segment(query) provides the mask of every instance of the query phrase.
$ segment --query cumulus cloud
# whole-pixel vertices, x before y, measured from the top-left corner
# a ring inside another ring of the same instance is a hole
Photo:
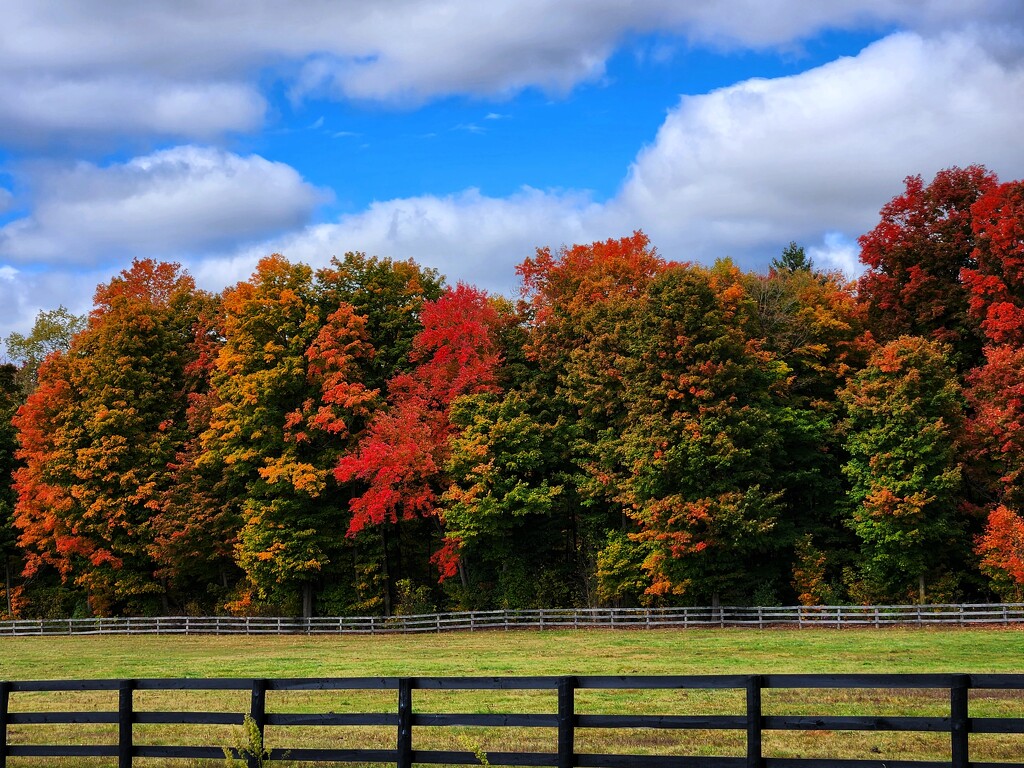
[[[684,97],[662,125],[653,144],[639,154],[618,197],[609,207],[608,215],[644,228],[659,243],[686,258],[708,259],[726,254],[754,259],[767,244],[821,238],[826,230],[858,234],[873,225],[881,205],[900,189],[903,176],[918,173],[927,176],[946,166],[982,163],[1008,177],[1024,174],[1024,145],[1006,138],[1016,134],[1024,117],[1024,69],[1019,62],[1001,62],[988,53],[973,34],[949,35],[930,39],[906,32],[888,37],[857,55],[787,78],[749,80],[705,95]]]
[[[263,117],[264,105],[256,89],[257,75],[272,70],[291,83],[293,94],[410,102],[456,93],[498,96],[533,86],[561,92],[584,80],[599,78],[611,53],[630,35],[654,32],[683,37],[695,43],[737,47],[791,46],[823,29],[899,25],[925,30],[985,24],[991,38],[1020,37],[1024,10],[1017,0],[906,2],[902,0],[858,0],[840,3],[808,3],[803,0],[650,0],[641,4],[609,0],[458,0],[391,0],[385,3],[339,3],[332,0],[307,0],[298,11],[290,0],[186,4],[170,0],[115,5],[105,0],[14,0],[5,4],[0,48],[0,135],[20,142],[92,130],[123,134],[151,133],[206,139],[218,131],[246,130]],[[44,132],[32,135],[32,124]]]
[[[77,273],[66,271],[42,272],[21,270],[6,265],[0,267],[0,339],[5,339],[13,330],[24,334],[30,330],[39,311],[51,310],[62,304],[76,314],[85,314],[90,310],[95,287],[110,280],[113,272],[106,270],[93,270]],[[0,344],[0,355],[5,349]]]
[[[106,167],[83,163],[70,167],[38,167],[28,174],[28,182],[33,188],[34,205],[30,216],[12,221],[0,229],[0,258],[11,262],[90,263],[135,256],[175,256],[225,248],[229,244],[262,238],[304,225],[325,194],[308,184],[290,166],[255,156],[244,157],[213,149],[185,145]]]
[[[1024,117],[1024,67],[989,55],[971,33],[930,39],[907,33],[889,37],[853,56],[789,78],[747,81],[706,95],[685,97],[667,117],[652,144],[639,153],[616,198],[600,205],[584,195],[526,190],[509,198],[487,198],[474,191],[447,197],[428,196],[377,203],[366,210],[265,243],[231,257],[196,266],[210,283],[245,278],[259,256],[274,249],[315,264],[350,249],[403,258],[412,257],[450,276],[504,292],[515,286],[514,266],[537,247],[617,237],[642,227],[667,258],[706,261],[730,255],[747,268],[762,268],[792,239],[803,243],[820,266],[838,269],[853,277],[859,270],[855,238],[875,224],[881,205],[900,190],[904,175],[919,173],[927,177],[943,167],[981,162],[1008,178],[1024,177],[1024,147],[1006,137],[1015,136]]]
[[[826,232],[821,243],[813,244],[807,248],[807,253],[817,268],[829,271],[838,271],[850,279],[854,279],[860,276],[866,268],[859,260],[860,248],[856,241],[840,232]]]
[[[343,216],[336,222],[319,225],[245,249],[233,255],[191,264],[190,268],[200,284],[217,288],[248,277],[259,258],[271,252],[281,252],[291,259],[318,266],[348,251],[361,251],[401,259],[412,258],[445,274],[451,281],[462,280],[496,292],[510,293],[516,284],[514,266],[534,253],[537,247],[560,245],[617,235],[602,229],[602,207],[583,194],[563,194],[525,189],[509,198],[486,197],[473,189],[451,197],[426,196],[376,203],[364,212]]]
[[[128,76],[113,76],[96,79],[15,76],[0,79],[0,137],[24,145],[39,145],[70,134],[84,141],[110,134],[153,136],[185,136],[209,140],[230,132],[250,131],[262,123],[266,105],[262,96],[251,87],[243,84],[210,82],[184,83]]]

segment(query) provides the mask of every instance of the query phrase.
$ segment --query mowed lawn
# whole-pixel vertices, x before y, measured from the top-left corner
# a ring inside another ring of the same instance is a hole
[[[1024,628],[1005,629],[721,630],[680,630],[496,631],[444,634],[353,636],[148,636],[0,637],[0,680],[40,679],[171,677],[264,677],[387,676],[689,674],[876,672],[1024,672]]]
[[[1011,629],[755,630],[503,631],[409,636],[152,636],[46,637],[0,638],[0,680],[174,677],[276,677],[630,675],[788,673],[1024,672],[1024,629]],[[949,760],[949,734],[808,731],[765,732],[766,756]],[[948,716],[948,693],[932,691],[770,691],[764,693],[764,714]],[[724,731],[579,730],[578,751],[742,756],[744,733]],[[640,714],[743,714],[743,691],[578,691],[577,712]],[[553,729],[414,728],[414,748],[480,751],[555,750]],[[414,706],[418,712],[554,712],[554,693],[415,691]],[[369,727],[269,728],[266,740],[271,747],[394,748],[393,728]],[[394,712],[394,692],[268,693],[268,710],[275,712]],[[247,711],[248,694],[207,692],[171,693],[138,692],[136,710]],[[10,726],[11,743],[115,743],[117,725]],[[240,729],[229,726],[136,726],[136,743],[228,745],[237,741]],[[12,694],[11,711],[69,710],[116,710],[116,693]],[[971,692],[971,716],[1024,717],[1024,692]],[[971,736],[972,760],[1024,761],[1024,736]],[[11,758],[8,766],[111,765],[100,759],[68,761]],[[188,767],[200,761],[143,761],[139,765]]]

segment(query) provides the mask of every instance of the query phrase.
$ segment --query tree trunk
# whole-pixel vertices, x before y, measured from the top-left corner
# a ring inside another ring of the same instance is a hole
[[[386,616],[391,616],[392,612],[390,562],[389,561],[388,548],[387,523],[383,523],[380,527],[381,533],[383,556],[382,562],[384,581],[384,590],[383,594],[384,604],[384,612]]]
[[[13,609],[10,563],[10,559],[5,556],[4,560],[5,568],[5,591],[7,607],[7,613],[10,618],[14,620]]]
[[[925,575],[922,573],[919,577],[919,604],[924,605],[926,600],[925,585]]]
[[[307,619],[312,617],[313,613],[313,582],[307,581],[302,584],[302,616]]]

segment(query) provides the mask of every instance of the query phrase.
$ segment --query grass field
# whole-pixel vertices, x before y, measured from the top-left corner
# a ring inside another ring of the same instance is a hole
[[[168,677],[254,677],[691,674],[891,672],[1024,672],[1024,630],[888,630],[732,630],[496,632],[411,636],[122,637],[0,638],[0,680]],[[809,731],[764,733],[765,755],[779,757],[842,757],[866,759],[948,759],[948,734]],[[921,691],[771,691],[764,694],[764,714],[948,715],[948,693]],[[682,691],[648,692],[579,691],[576,699],[578,712],[666,714],[742,714],[744,702],[742,691]],[[673,754],[743,755],[743,734],[723,731],[580,731],[577,750]],[[416,728],[413,741],[416,749],[555,750],[552,729]],[[416,712],[554,712],[553,692],[415,692]],[[282,712],[394,711],[394,692],[269,693],[268,710]],[[394,748],[393,728],[269,728],[267,745],[285,747],[332,746]],[[193,692],[180,694],[136,693],[136,710],[246,711],[246,694]],[[115,743],[117,726],[10,726],[10,743]],[[136,726],[136,743],[227,744],[237,742],[237,728],[214,726]],[[116,709],[116,694],[104,693],[12,694],[11,711]],[[971,692],[971,716],[1024,717],[1023,692]],[[1024,736],[971,736],[972,760],[1024,761]],[[59,763],[11,758],[11,768]],[[100,760],[77,759],[64,765],[110,765]],[[188,760],[165,763],[186,768]]]

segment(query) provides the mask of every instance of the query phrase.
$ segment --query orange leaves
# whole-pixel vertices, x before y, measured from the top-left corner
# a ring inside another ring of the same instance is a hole
[[[995,585],[1005,598],[1016,601],[1024,600],[1024,521],[1019,514],[1001,505],[990,511],[984,533],[977,542],[976,552],[981,558],[981,569],[992,578]]]

